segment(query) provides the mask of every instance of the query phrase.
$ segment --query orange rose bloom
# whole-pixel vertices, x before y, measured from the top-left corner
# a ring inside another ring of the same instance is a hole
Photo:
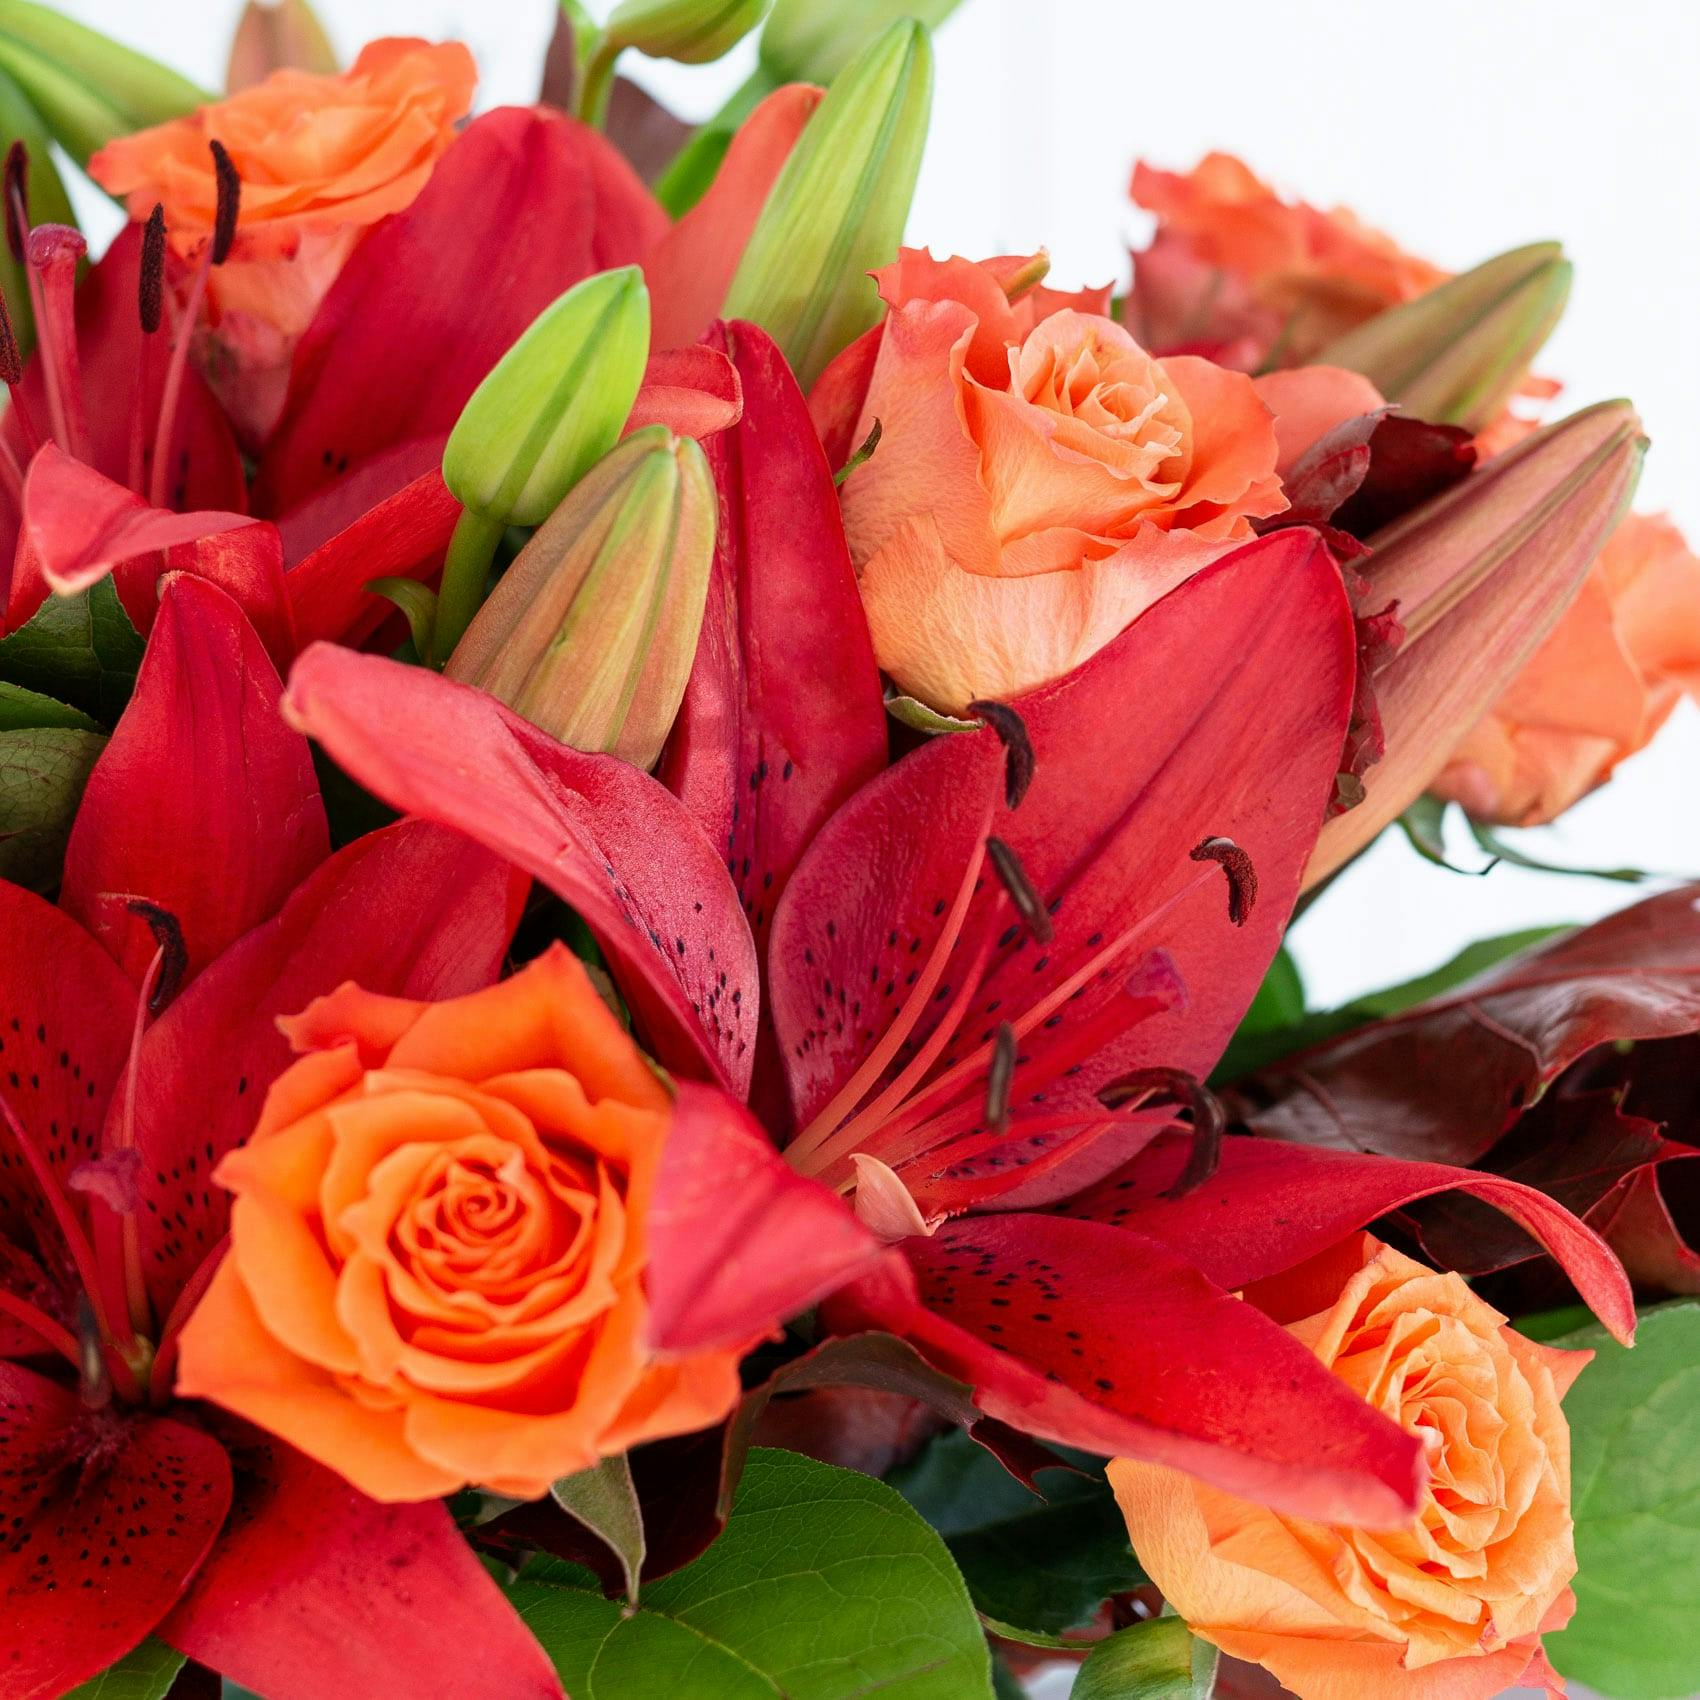
[[[879,448],[842,486],[843,519],[879,662],[900,689],[943,711],[959,712],[975,699],[1008,697],[1069,672],[1187,577],[1253,535],[1252,522],[1287,506],[1276,468],[1295,445],[1277,439],[1275,415],[1252,379],[1191,356],[1155,361],[1106,312],[1105,291],[1070,297],[1039,288],[1019,295],[1022,262],[937,261],[924,251],[909,250],[877,275],[888,309],[854,441],[881,422]]]
[[[1528,827],[1552,820],[1609,777],[1617,763],[1647,745],[1685,693],[1700,697],[1700,563],[1672,522],[1661,516],[1630,515],[1609,538],[1575,601],[1487,718],[1468,735],[1432,788],[1437,796],[1460,802],[1477,820]]]
[[[1393,239],[1363,224],[1346,208],[1325,211],[1303,202],[1287,202],[1237,158],[1220,152],[1208,154],[1190,173],[1172,173],[1138,163],[1131,186],[1132,198],[1159,219],[1159,254],[1147,280],[1145,255],[1136,260],[1136,296],[1139,309],[1154,320],[1147,330],[1161,347],[1191,341],[1201,333],[1193,320],[1205,295],[1202,271],[1227,272],[1239,288],[1234,303],[1212,302],[1210,310],[1218,335],[1224,328],[1220,314],[1231,305],[1238,311],[1234,331],[1278,337],[1283,364],[1301,363],[1330,341],[1387,307],[1410,300],[1446,280],[1449,273],[1401,249]],[[1186,299],[1165,302],[1171,269],[1182,271]],[[1148,297],[1147,281],[1158,284],[1158,301]]]
[[[1592,1354],[1556,1350],[1525,1340],[1455,1274],[1439,1274],[1361,1234],[1305,1266],[1246,1293],[1375,1406],[1425,1442],[1431,1473],[1417,1516],[1407,1527],[1378,1531],[1308,1523],[1229,1496],[1170,1469],[1117,1459],[1108,1471],[1139,1558],[1156,1585],[1194,1631],[1232,1656],[1262,1665],[1301,1700],[1487,1700],[1522,1682],[1564,1692],[1541,1649],[1541,1634],[1563,1626],[1574,1608],[1568,1429],[1559,1401]]]
[[[739,1396],[737,1351],[655,1359],[645,1344],[646,1211],[671,1121],[671,1098],[568,951],[558,945],[505,983],[433,1006],[343,987],[288,1024],[302,1058],[274,1083],[252,1141],[222,1159],[214,1177],[234,1193],[229,1251],[182,1336],[177,1392],[214,1401],[277,1435],[381,1501],[421,1500],[477,1483],[506,1496],[537,1497],[555,1480],[645,1440],[698,1429],[724,1416]]]
[[[471,104],[477,69],[466,47],[393,37],[369,43],[346,74],[320,75],[289,69],[181,119],[113,141],[92,156],[89,173],[139,220],[163,203],[170,244],[178,256],[197,256],[213,232],[217,187],[208,142],[217,138],[228,151],[242,182],[238,232],[231,256],[209,279],[210,318],[216,338],[243,367],[249,385],[230,403],[251,433],[264,431],[281,406],[292,348],[364,230],[414,201]],[[205,363],[216,388],[224,366],[214,349]]]

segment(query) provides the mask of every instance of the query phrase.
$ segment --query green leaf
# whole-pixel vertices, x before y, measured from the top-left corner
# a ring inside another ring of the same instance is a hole
[[[883,433],[883,422],[876,415],[867,435],[861,444],[834,475],[834,487],[841,487],[849,476],[871,458],[878,446]]]
[[[47,695],[16,685],[0,681],[0,732],[43,727],[60,727],[99,732],[99,724],[80,710]]]
[[[1558,1346],[1592,1348],[1596,1354],[1564,1402],[1570,1426],[1576,1549],[1576,1615],[1565,1631],[1544,1638],[1549,1657],[1560,1672],[1617,1700],[1668,1700],[1700,1691],[1700,1618],[1694,1607],[1695,1576],[1700,1573],[1700,1302],[1683,1300],[1642,1311],[1634,1350],[1621,1348],[1596,1324],[1554,1341]]]
[[[891,693],[885,697],[885,707],[891,717],[911,729],[931,735],[977,731],[986,723],[976,719],[963,719],[940,713],[917,699],[900,693]]]
[[[1208,1700],[1214,1688],[1217,1658],[1216,1648],[1193,1637],[1178,1617],[1162,1617],[1128,1628],[1097,1643],[1082,1665],[1072,1691],[1072,1700]]]
[[[438,600],[436,590],[417,581],[403,577],[385,576],[368,581],[364,589],[389,601],[407,618],[414,653],[421,658],[432,652]]]
[[[87,712],[102,724],[111,726],[129,699],[145,645],[120,603],[109,577],[73,597],[51,596],[24,626],[0,640],[0,680],[57,698]]]
[[[1305,1018],[1305,993],[1298,965],[1284,945],[1277,953],[1261,985],[1217,1067],[1213,1077],[1227,1082],[1253,1071],[1287,1053],[1291,1047],[1286,1034]]]
[[[65,848],[88,775],[107,740],[101,733],[62,727],[43,727],[0,733],[0,877],[39,892],[51,891],[59,882]]]
[[[1131,1549],[1125,1523],[1098,1462],[1083,1454],[1070,1454],[1071,1468],[1039,1471],[1044,1498],[1027,1489],[988,1452],[959,1430],[938,1437],[911,1463],[892,1473],[890,1482],[941,1534],[962,1572],[977,1610],[1022,1639],[1024,1631],[1053,1636],[1088,1623],[1104,1599],[1147,1581]]]
[[[646,1550],[641,1506],[626,1455],[603,1459],[598,1465],[552,1483],[551,1496],[560,1507],[603,1541],[619,1560],[625,1579],[628,1599],[635,1605],[638,1599],[639,1581]]]
[[[876,1694],[883,1700],[990,1700],[989,1652],[961,1580],[938,1538],[891,1488],[876,1480],[784,1452],[758,1448],[751,1455],[728,1527],[704,1555],[683,1569],[649,1586],[637,1610],[605,1599],[584,1571],[549,1560],[510,1584],[509,1596],[552,1659],[572,1700],[651,1700],[659,1692],[699,1700],[840,1700]]]
[[[1445,834],[1445,825],[1451,803],[1424,793],[1416,799],[1397,819],[1412,848],[1428,862],[1452,872],[1472,877],[1481,877],[1492,871],[1498,860],[1491,860],[1480,868],[1468,868],[1452,861],[1448,855]]]
[[[1622,883],[1640,883],[1659,876],[1635,867],[1601,868],[1579,867],[1553,863],[1529,854],[1506,842],[1504,838],[1488,826],[1472,820],[1469,829],[1477,845],[1497,861],[1529,870],[1571,877],[1595,878]]]
[[[48,132],[39,112],[16,80],[0,68],[0,147],[9,148],[14,141],[21,141],[28,150],[30,165],[26,187],[30,224],[59,223],[75,227],[77,221],[50,148]],[[8,246],[0,246],[0,288],[8,305],[20,354],[26,359],[36,344],[33,310],[25,264],[12,256]]]
[[[183,1654],[150,1637],[106,1670],[69,1691],[64,1700],[163,1700],[186,1660]]]

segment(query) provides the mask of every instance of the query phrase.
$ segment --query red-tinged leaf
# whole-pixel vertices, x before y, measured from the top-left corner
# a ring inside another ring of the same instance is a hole
[[[768,195],[823,91],[808,84],[782,87],[761,102],[738,129],[711,185],[700,201],[664,234],[642,261],[652,302],[652,343],[660,350],[698,342],[718,317],[728,289]]]
[[[177,1601],[218,1535],[231,1501],[231,1470],[224,1448],[204,1431],[168,1417],[87,1411],[76,1392],[17,1365],[0,1363],[0,1618],[7,1628],[0,1649],[0,1690],[11,1700],[51,1700],[110,1665],[144,1638]]]
[[[686,1083],[680,1085],[647,1219],[648,1258],[644,1283],[649,1306],[650,1343],[663,1352],[682,1353],[749,1347],[872,1263],[880,1249],[839,1197],[789,1168],[749,1112],[716,1089]]]
[[[1558,1261],[1591,1308],[1620,1339],[1634,1333],[1634,1306],[1623,1270],[1599,1236],[1545,1194],[1502,1177],[1432,1162],[1412,1162],[1242,1137],[1225,1141],[1216,1171],[1206,1183],[1179,1197],[1166,1197],[1189,1152],[1184,1140],[1162,1139],[1128,1166],[1063,1206],[1072,1216],[1132,1230],[1188,1256],[1211,1279],[1229,1290],[1278,1274],[1326,1250],[1373,1220],[1437,1193],[1460,1189],[1487,1202],[1527,1230]]]
[[[141,1205],[135,1219],[149,1288],[159,1314],[166,1315],[180,1287],[225,1233],[229,1202],[209,1179],[218,1158],[247,1138],[271,1082],[292,1058],[276,1022],[351,979],[371,992],[433,1000],[462,995],[495,981],[518,916],[512,871],[466,839],[422,822],[405,822],[354,841],[322,865],[293,895],[276,918],[249,932],[195,979],[147,1031],[137,1056],[133,1145],[141,1154]],[[123,1142],[124,1094],[109,1112],[107,1147]]]
[[[1700,1150],[1685,1148],[1668,1155],[1684,1159],[1638,1170],[1598,1208],[1591,1220],[1623,1262],[1631,1279],[1640,1285],[1684,1295],[1700,1294],[1700,1251],[1696,1251],[1694,1226],[1700,1222],[1700,1167],[1692,1159],[1700,1156]]]
[[[1376,430],[1389,416],[1391,410],[1384,408],[1343,420],[1312,444],[1283,476],[1283,489],[1289,501],[1288,509],[1259,529],[1274,529],[1290,525],[1318,525],[1328,521],[1338,507],[1360,489],[1368,475],[1372,457],[1371,442]]]
[[[281,683],[258,638],[234,602],[212,584],[177,576],[167,586],[131,701],[90,777],[67,850],[61,902],[140,985],[159,946],[153,930],[129,905],[138,898],[167,912],[179,924],[192,976],[249,929],[270,918],[329,851],[328,832],[307,741],[280,718]]]
[[[1596,924],[1539,946],[1441,997],[1291,1057],[1235,1089],[1234,1115],[1260,1133],[1307,1144],[1458,1164],[1474,1163],[1503,1135],[1513,1118],[1575,1059],[1598,1044],[1671,1037],[1700,1030],[1700,886],[1655,895]]]
[[[646,183],[654,183],[695,133],[695,125],[680,118],[629,77],[617,76],[611,89],[604,130],[610,140]]]
[[[653,424],[663,424],[679,434],[706,439],[738,422],[744,407],[739,372],[721,348],[694,344],[683,347],[658,350],[650,356],[641,386],[623,431],[627,434]]]
[[[284,512],[355,463],[397,443],[450,430],[474,388],[541,310],[572,284],[597,271],[639,261],[667,228],[665,215],[630,168],[600,135],[558,112],[509,107],[476,118],[438,162],[427,185],[408,208],[375,228],[356,248],[297,347],[285,409],[262,458],[254,499],[264,513]]]
[[[706,445],[722,505],[706,611],[691,679],[657,776],[676,792],[724,856],[760,951],[765,949],[775,909],[801,853],[835,809],[885,764],[887,735],[879,678],[842,529],[835,490],[794,379],[772,339],[751,325],[720,326],[711,336],[741,383],[745,412],[737,427]],[[771,1026],[763,1023],[758,1067],[777,1079]],[[773,1089],[760,1102],[770,1118],[783,1116],[783,1093]]]
[[[345,1700],[358,1694],[389,1700],[561,1700],[561,1687],[546,1656],[457,1531],[442,1504],[381,1505],[365,1498],[337,1476],[292,1450],[257,1437],[239,1453],[247,1469],[239,1482],[237,1515],[187,1597],[160,1627],[164,1640],[247,1689],[292,1700]]]
[[[1214,1284],[1181,1255],[1153,1239],[1095,1222],[1026,1213],[970,1218],[948,1224],[934,1237],[907,1240],[879,1272],[857,1282],[823,1306],[822,1319],[833,1331],[881,1326],[911,1341],[933,1365],[974,1385],[980,1409],[1044,1440],[1180,1468],[1228,1491],[1301,1517],[1392,1526],[1408,1518],[1422,1479],[1421,1447],[1335,1377],[1286,1332]]]
[[[451,825],[506,857],[572,905],[595,933],[653,1053],[677,1075],[718,1080],[741,1096],[748,1087],[761,999],[753,941],[722,861],[682,805],[651,777],[614,758],[573,751],[508,711],[491,696],[422,670],[317,644],[297,661],[286,690],[286,714],[359,782],[399,810]]]
[[[128,224],[78,285],[75,306],[79,362],[87,413],[89,462],[97,471],[122,483],[128,479],[135,392],[145,363],[147,386],[143,400],[144,490],[151,474],[152,445],[169,362],[163,336],[143,339],[137,307],[142,231],[139,223]],[[174,439],[175,474],[168,492],[172,508],[245,512],[246,484],[240,452],[221,410],[192,364],[183,376]],[[37,354],[26,367],[22,391],[34,422],[44,430],[49,417],[42,364]],[[8,411],[0,431],[21,461],[27,459],[24,436],[13,411]],[[16,515],[0,511],[0,559],[10,558],[16,533]]]
[[[97,1154],[103,1117],[128,1053],[135,1012],[136,991],[106,952],[61,910],[19,887],[0,881],[0,1096],[32,1141],[61,1188],[73,1169]],[[0,1236],[33,1253],[57,1287],[69,1289],[64,1250],[45,1199],[4,1118],[0,1119]]]

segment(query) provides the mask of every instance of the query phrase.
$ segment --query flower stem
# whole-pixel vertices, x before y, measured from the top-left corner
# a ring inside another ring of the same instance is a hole
[[[475,616],[484,597],[489,568],[506,525],[503,520],[464,509],[457,522],[447,552],[438,599],[430,662],[439,667],[443,665]]]

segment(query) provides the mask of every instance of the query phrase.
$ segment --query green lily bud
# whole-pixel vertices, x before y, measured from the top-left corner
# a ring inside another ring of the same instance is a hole
[[[1344,367],[1367,376],[1384,395],[1418,418],[1480,430],[1498,416],[1518,387],[1564,310],[1573,273],[1558,244],[1547,241],[1504,253],[1406,303],[1388,309],[1325,347],[1316,362]]]
[[[895,257],[915,187],[930,111],[933,61],[926,28],[910,18],[890,26],[846,66],[810,119],[768,196],[726,297],[724,316],[751,319],[772,334],[806,388],[841,349],[877,321],[881,309],[876,288],[867,273]]]
[[[720,58],[762,21],[770,0],[621,0],[610,15],[603,35],[607,49],[617,52],[631,47],[647,56],[690,64],[705,64]]]
[[[212,97],[162,64],[31,0],[0,0],[0,67],[24,89],[55,139],[83,166],[99,147],[114,137],[174,119],[207,102]]]
[[[961,0],[776,0],[760,39],[760,65],[775,85],[798,80],[826,85],[859,53],[894,22],[909,17],[935,30],[956,8]]]
[[[695,656],[714,553],[718,498],[705,456],[697,442],[656,425],[631,433],[589,472],[516,557],[449,658],[446,676],[484,688],[543,730],[579,750],[610,753],[645,769],[657,760],[681,703]]]
[[[1492,708],[1568,607],[1633,494],[1646,445],[1640,420],[1627,401],[1592,406],[1538,432],[1372,538],[1373,553],[1360,568],[1368,584],[1367,608],[1396,605],[1403,641],[1371,674],[1386,739],[1385,755],[1365,776],[1363,800],[1325,825],[1304,880],[1308,889],[1343,865],[1422,794],[1466,735]]]

